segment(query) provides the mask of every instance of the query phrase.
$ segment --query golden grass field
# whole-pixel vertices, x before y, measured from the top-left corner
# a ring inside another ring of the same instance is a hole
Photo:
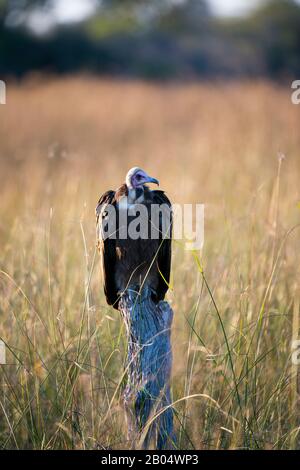
[[[205,242],[203,252],[198,254],[203,271],[192,253],[184,250],[179,243],[173,243],[172,289],[167,294],[175,313],[172,334],[174,359],[172,386],[176,412],[175,423],[178,449],[288,449],[300,448],[299,425],[299,396],[297,392],[297,367],[291,362],[292,340],[298,338],[300,290],[300,106],[291,105],[290,89],[263,82],[159,85],[136,82],[109,81],[80,77],[64,79],[27,80],[22,85],[8,84],[7,104],[0,107],[1,212],[0,217],[0,337],[6,344],[7,365],[0,365],[0,448],[65,449],[128,448],[122,398],[125,379],[123,371],[126,354],[125,331],[118,312],[107,306],[103,295],[99,258],[96,251],[94,209],[100,194],[121,184],[128,169],[136,164],[157,177],[173,203],[205,203]]]

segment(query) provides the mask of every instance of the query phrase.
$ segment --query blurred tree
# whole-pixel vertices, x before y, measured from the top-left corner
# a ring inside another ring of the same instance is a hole
[[[23,17],[30,12],[33,8],[45,6],[47,5],[49,0],[0,0],[0,20],[2,27],[3,27],[7,19],[10,17],[17,23],[17,19],[23,16]]]
[[[286,73],[292,73],[296,76],[300,76],[300,6],[293,0],[268,0],[264,6],[255,13],[251,19],[252,23],[253,29],[257,35],[256,38],[257,43],[263,47],[268,74],[277,76]]]
[[[247,72],[250,65],[251,75],[267,75],[274,78],[280,78],[285,75],[290,75],[298,77],[300,74],[300,6],[293,0],[264,0],[262,4],[251,14],[244,18],[225,19],[217,21],[215,31],[217,36],[218,34],[225,44],[236,44],[235,56],[239,58],[241,67]]]
[[[179,32],[183,32],[191,34],[204,33],[208,24],[208,20],[210,16],[210,10],[206,0],[183,0],[185,1],[169,2],[169,9],[160,17],[160,27],[163,29],[171,30]]]
[[[1,22],[2,24],[7,13],[7,0],[0,0],[0,28],[1,26]]]

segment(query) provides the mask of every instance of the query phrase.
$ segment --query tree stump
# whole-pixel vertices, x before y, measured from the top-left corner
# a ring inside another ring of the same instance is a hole
[[[144,288],[141,293],[129,289],[123,294],[119,303],[119,309],[125,322],[128,342],[127,359],[127,383],[124,395],[124,402],[126,411],[128,428],[128,436],[134,449],[143,437],[142,448],[167,449],[174,449],[173,414],[173,409],[170,407],[163,412],[147,427],[147,422],[164,407],[170,405],[171,401],[170,390],[170,379],[172,363],[172,355],[170,337],[173,311],[167,302],[162,301],[157,304],[153,302],[150,289]]]

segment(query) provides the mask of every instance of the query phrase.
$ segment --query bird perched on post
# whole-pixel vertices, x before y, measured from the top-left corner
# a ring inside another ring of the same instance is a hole
[[[115,192],[111,190],[104,193],[99,200],[96,210],[98,243],[99,250],[101,254],[105,296],[108,304],[118,309],[119,301],[123,293],[130,291],[140,294],[146,291],[151,294],[151,299],[156,303],[163,300],[168,289],[170,275],[171,255],[172,215],[171,203],[163,191],[157,190],[150,190],[146,183],[159,184],[158,180],[150,176],[140,168],[134,167],[128,171],[125,181]],[[113,230],[105,231],[115,216],[115,226]]]

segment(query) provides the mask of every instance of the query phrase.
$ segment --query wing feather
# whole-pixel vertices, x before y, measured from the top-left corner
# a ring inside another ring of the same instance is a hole
[[[169,207],[169,226],[165,228],[169,229],[169,233],[167,237],[165,232],[164,234],[163,231],[162,215],[160,218],[160,228],[159,226],[161,244],[156,258],[158,269],[158,275],[159,277],[157,291],[157,301],[163,300],[169,287],[170,278],[171,262],[171,253],[173,217],[171,203],[166,195],[163,191],[155,190],[157,191],[151,191],[153,203],[161,205],[164,204]]]
[[[103,235],[103,223],[107,205],[110,204],[115,204],[115,191],[106,191],[100,198],[97,205],[96,210],[97,237],[98,241],[98,248],[101,254],[103,279],[104,283],[104,291],[106,298],[108,304],[118,308],[118,295],[115,280],[116,249],[116,241],[110,237],[105,238]]]

